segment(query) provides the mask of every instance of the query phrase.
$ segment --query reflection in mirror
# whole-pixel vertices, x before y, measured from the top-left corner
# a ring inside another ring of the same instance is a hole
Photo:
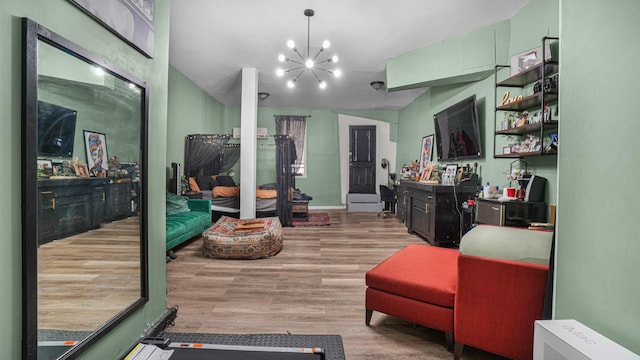
[[[145,186],[147,93],[146,84],[122,72],[39,25],[25,19],[24,148],[24,182],[23,201],[25,296],[25,343],[23,359],[65,359],[74,357],[145,302],[147,298],[145,219]]]

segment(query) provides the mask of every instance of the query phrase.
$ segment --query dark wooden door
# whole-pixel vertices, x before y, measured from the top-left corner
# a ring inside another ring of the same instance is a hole
[[[376,166],[376,126],[350,126],[349,190],[349,193],[361,193],[372,194],[376,193],[376,178],[375,174]]]

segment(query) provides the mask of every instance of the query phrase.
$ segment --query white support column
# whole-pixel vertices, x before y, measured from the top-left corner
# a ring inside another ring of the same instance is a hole
[[[240,219],[247,219],[255,218],[256,214],[256,176],[257,142],[256,134],[257,130],[257,111],[258,73],[256,68],[242,68],[242,75],[241,116],[241,158],[240,169],[241,173],[240,186]]]

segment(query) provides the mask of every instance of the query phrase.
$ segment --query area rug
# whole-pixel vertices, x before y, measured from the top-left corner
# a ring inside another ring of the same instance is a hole
[[[308,215],[308,220],[304,221],[305,220],[300,220],[294,219],[292,223],[294,227],[301,226],[326,226],[330,225],[330,219],[328,213],[324,212],[310,212]]]
[[[217,334],[195,333],[175,333],[165,332],[159,337],[168,338],[173,342],[193,343],[227,345],[234,345],[264,347],[277,347],[324,348],[325,360],[345,360],[344,350],[341,335],[309,335],[287,334]]]

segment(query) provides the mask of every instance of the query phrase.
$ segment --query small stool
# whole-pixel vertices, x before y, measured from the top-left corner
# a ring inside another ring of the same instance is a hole
[[[454,310],[454,303],[457,279],[457,261],[459,254],[459,250],[414,244],[406,247],[388,258],[366,273],[365,278],[367,286],[365,296],[365,324],[369,325],[374,310],[418,324],[445,332],[446,343],[449,351],[453,351]]]
[[[248,220],[243,220],[222,216],[213,226],[203,232],[203,251],[205,256],[213,258],[238,259],[256,259],[268,257],[276,255],[282,248],[283,244],[282,233],[282,227],[278,217],[272,217]]]
[[[295,201],[291,201],[291,206],[292,216],[294,220],[303,221],[308,221],[309,216],[308,215],[308,205],[309,201],[305,200],[293,200]]]

